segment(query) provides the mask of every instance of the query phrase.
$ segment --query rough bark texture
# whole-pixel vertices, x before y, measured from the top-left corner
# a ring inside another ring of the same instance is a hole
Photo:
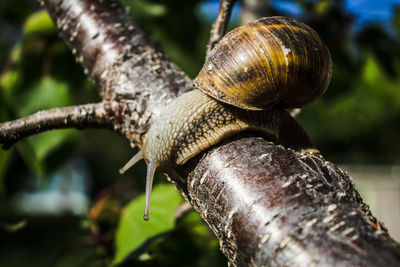
[[[3,149],[7,149],[20,140],[28,136],[48,130],[70,127],[81,128],[93,127],[100,128],[109,128],[112,126],[112,122],[105,112],[103,103],[97,104],[90,104],[61,108],[57,108],[44,111],[40,111],[36,113],[18,120],[16,120],[0,124],[0,143],[3,144]]]
[[[74,0],[65,1],[61,0],[47,0],[43,2],[56,24],[61,36],[70,47],[78,62],[82,64],[86,72],[97,86],[101,95],[109,103],[105,107],[113,121],[114,129],[121,132],[136,145],[140,145],[154,115],[158,115],[163,107],[180,94],[193,88],[191,80],[184,75],[180,70],[166,58],[164,54],[151,43],[144,33],[133,21],[125,9],[118,1]]]
[[[371,215],[368,207],[362,201],[349,176],[319,155],[300,153],[277,146],[260,138],[243,138],[219,146],[207,154],[190,174],[187,183],[187,193],[193,206],[207,222],[219,238],[222,250],[233,265],[242,266],[394,266],[400,262],[400,247],[388,234],[382,224]]]
[[[400,245],[394,242],[380,223],[371,215],[367,206],[363,204],[350,178],[332,164],[315,155],[297,153],[258,138],[253,137],[231,140],[189,162],[185,171],[188,175],[187,182],[173,181],[207,222],[220,241],[222,250],[232,265],[243,266],[305,266],[309,265],[342,266],[397,266],[400,261]],[[141,145],[142,139],[153,119],[171,99],[192,88],[191,81],[182,73],[158,50],[148,40],[119,3],[113,0],[104,1],[86,0],[45,0],[45,4],[60,31],[62,37],[68,44],[91,78],[96,83],[103,98],[104,115],[116,131],[121,132],[134,144]],[[2,131],[6,128],[4,122],[0,127]]]

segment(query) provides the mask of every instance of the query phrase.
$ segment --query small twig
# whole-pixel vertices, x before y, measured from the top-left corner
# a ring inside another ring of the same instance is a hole
[[[88,104],[61,108],[57,108],[41,111],[23,118],[3,123],[0,123],[0,143],[3,144],[3,149],[8,149],[15,143],[21,139],[31,135],[46,131],[47,130],[65,128],[87,128],[91,127],[98,128],[109,128],[112,124],[104,108],[104,103],[98,103],[96,104]]]
[[[207,49],[207,55],[210,55],[209,54],[214,47],[220,40],[224,35],[226,32],[228,27],[231,14],[233,7],[237,0],[221,0],[219,10],[216,18],[212,26],[210,38],[209,43]]]

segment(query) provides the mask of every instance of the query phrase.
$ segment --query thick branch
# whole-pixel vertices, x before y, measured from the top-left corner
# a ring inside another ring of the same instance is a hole
[[[32,115],[16,120],[3,123],[0,123],[0,144],[3,144],[3,148],[7,149],[22,138],[48,130],[66,128],[85,128],[89,127],[104,128],[109,128],[113,126],[105,111],[103,103],[99,103],[97,104],[90,104],[68,107],[51,109],[49,110],[40,111]]]
[[[350,178],[331,163],[316,155],[295,152],[261,139],[252,137],[229,142],[214,149],[205,156],[190,174],[187,183],[180,186],[194,207],[206,221],[219,239],[222,250],[232,264],[239,266],[397,266],[400,262],[400,245],[391,239],[383,225],[372,216],[367,206],[363,203]]]
[[[214,47],[221,39],[225,34],[229,25],[230,18],[233,7],[237,0],[221,0],[220,3],[219,10],[216,18],[212,26],[210,38],[207,49],[207,55],[209,54]]]
[[[71,48],[77,59],[84,67],[89,76],[96,84],[104,100],[117,101],[122,105],[130,108],[118,119],[109,118],[113,121],[114,129],[121,132],[134,143],[140,145],[142,141],[142,135],[146,133],[153,116],[159,114],[164,106],[174,98],[184,92],[192,89],[192,81],[186,76],[159,51],[149,40],[119,2],[115,0],[100,1],[94,0],[46,0],[42,1],[56,24],[63,39]],[[110,117],[114,112],[110,110]]]

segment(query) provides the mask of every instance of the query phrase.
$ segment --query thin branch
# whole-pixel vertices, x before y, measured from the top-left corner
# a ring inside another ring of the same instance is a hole
[[[112,127],[112,123],[109,119],[109,117],[104,108],[104,103],[98,103],[96,104],[88,104],[40,111],[32,115],[16,120],[3,123],[0,123],[0,144],[3,144],[3,149],[8,149],[15,143],[21,139],[31,135],[53,129],[70,128],[86,128],[90,127],[99,128],[108,128]]]
[[[216,18],[212,26],[210,38],[207,48],[207,55],[210,55],[209,54],[214,47],[221,39],[225,34],[229,25],[230,18],[232,10],[237,0],[221,0],[220,3],[219,10]]]

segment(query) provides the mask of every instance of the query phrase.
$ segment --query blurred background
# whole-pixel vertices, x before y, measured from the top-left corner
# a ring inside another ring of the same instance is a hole
[[[53,131],[30,137],[6,151],[0,150],[0,266],[106,266],[110,264],[145,266],[161,265],[188,266],[226,266],[226,260],[218,249],[218,242],[197,214],[187,209],[178,193],[165,183],[165,178],[161,175],[156,178],[157,187],[152,200],[152,221],[146,224],[141,220],[144,183],[144,164],[136,166],[126,175],[118,175],[118,169],[134,154],[125,138],[108,130],[89,130],[79,131],[71,129]],[[339,165],[352,176],[365,202],[370,205],[374,215],[385,223],[393,237],[400,241],[400,35],[400,0],[302,0],[296,1],[262,0],[244,0],[234,7],[230,28],[262,16],[281,15],[294,17],[313,27],[325,40],[330,49],[334,65],[332,82],[325,95],[318,101],[304,108],[298,120],[309,133],[325,158]],[[97,90],[85,76],[82,67],[76,63],[70,51],[60,39],[47,13],[34,0],[0,0],[0,121],[3,122],[28,115],[39,110],[100,101]],[[193,79],[203,64],[210,27],[218,9],[218,1],[136,0],[123,0],[133,17],[156,40],[171,59]]]

